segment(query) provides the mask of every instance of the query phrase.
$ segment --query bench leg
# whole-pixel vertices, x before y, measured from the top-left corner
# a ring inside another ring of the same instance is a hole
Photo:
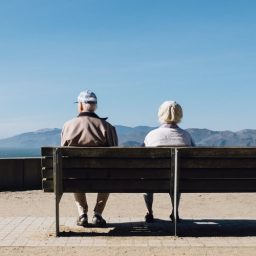
[[[175,149],[175,162],[174,179],[174,207],[173,205],[174,209],[174,234],[176,238],[177,235],[177,204],[178,188],[178,151],[179,150]]]
[[[55,236],[58,237],[59,235],[59,204],[60,200],[59,196],[55,194],[55,226],[56,224],[55,229]]]
[[[63,193],[62,190],[62,162],[61,153],[59,149],[56,149],[53,156],[53,180],[54,184],[55,202],[55,222],[56,226],[55,235],[58,236],[59,236],[59,204]]]

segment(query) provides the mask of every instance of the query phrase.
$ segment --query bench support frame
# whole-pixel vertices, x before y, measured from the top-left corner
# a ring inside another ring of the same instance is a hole
[[[54,186],[55,202],[55,235],[57,238],[60,234],[59,213],[59,206],[63,193],[63,186],[62,179],[63,175],[62,166],[62,157],[61,148],[53,148],[53,182]],[[170,189],[170,194],[174,199],[174,203],[173,207],[174,211],[174,235],[177,236],[177,202],[178,188],[177,184],[178,168],[178,161],[177,159],[178,151],[176,148],[172,148],[171,151],[171,158],[169,159],[174,159],[175,161],[172,160],[171,168]]]
[[[59,148],[55,148],[57,149],[52,149],[54,150],[53,155],[53,181],[54,185],[55,203],[55,235],[58,236],[59,236],[59,205],[61,198],[63,194],[62,177],[62,161],[61,152]]]

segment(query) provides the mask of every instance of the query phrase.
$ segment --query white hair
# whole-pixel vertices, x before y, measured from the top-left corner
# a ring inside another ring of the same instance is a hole
[[[82,103],[84,107],[84,110],[90,112],[95,112],[95,111],[97,108],[97,103]]]
[[[158,113],[159,122],[162,124],[176,124],[180,122],[183,116],[183,112],[181,106],[177,103],[174,101],[164,101],[159,108]]]

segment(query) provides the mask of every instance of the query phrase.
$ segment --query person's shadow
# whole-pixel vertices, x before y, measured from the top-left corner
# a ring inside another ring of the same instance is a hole
[[[90,225],[86,228],[80,227],[73,227],[61,226],[60,236],[80,236],[84,237],[95,236],[124,237],[141,236],[174,236],[174,224],[168,220],[155,219],[154,223],[136,222],[112,223],[108,223],[106,227],[102,228],[96,228]],[[256,220],[240,219],[184,219],[179,223],[177,225],[177,235],[180,237],[237,237],[256,236]]]

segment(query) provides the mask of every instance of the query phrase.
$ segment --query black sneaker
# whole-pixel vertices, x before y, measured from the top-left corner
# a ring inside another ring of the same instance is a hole
[[[84,227],[88,226],[88,218],[87,214],[84,214],[80,216],[79,217],[77,220],[77,225],[79,226],[83,226]]]
[[[106,220],[104,219],[103,218],[101,215],[95,214],[92,219],[92,224],[97,227],[105,227],[106,225]]]
[[[147,213],[145,217],[145,221],[146,223],[150,223],[154,222],[154,218],[153,214]]]

